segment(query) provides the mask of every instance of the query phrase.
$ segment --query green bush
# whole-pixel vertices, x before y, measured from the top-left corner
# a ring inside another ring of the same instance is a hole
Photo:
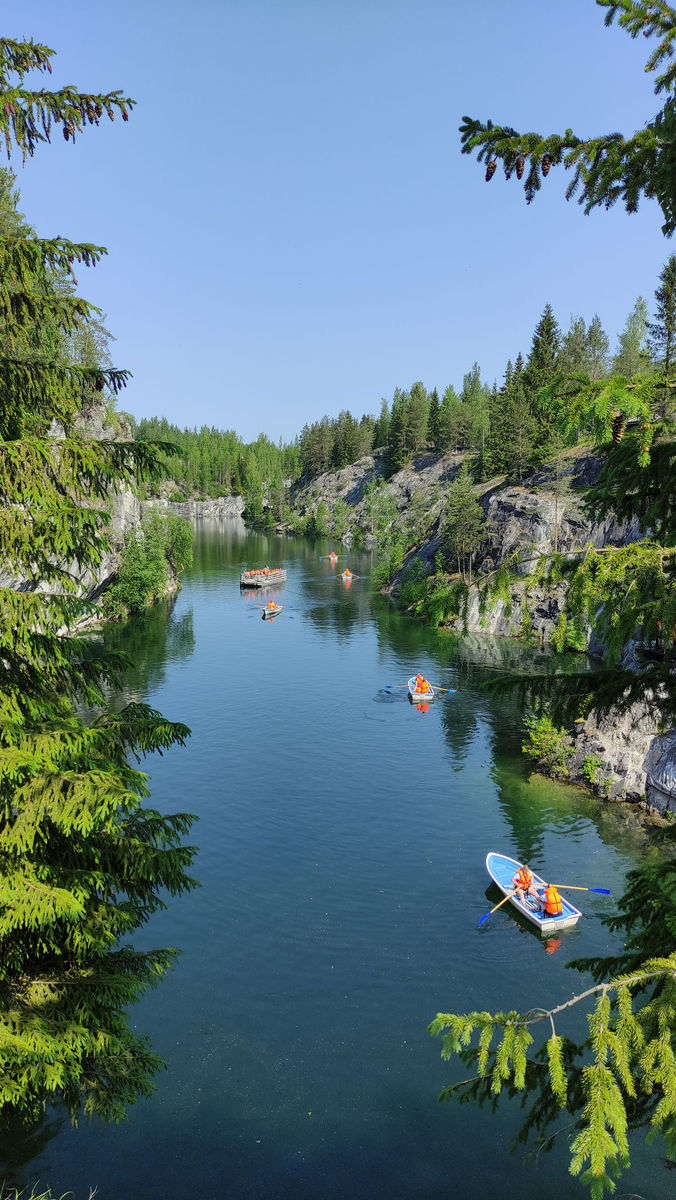
[[[400,589],[400,599],[403,606],[408,607],[416,606],[427,597],[429,585],[429,568],[420,557],[415,557],[410,565],[403,579]]]
[[[551,638],[552,648],[559,653],[569,650],[584,652],[587,648],[587,638],[579,617],[575,616],[569,621],[567,614],[562,612],[559,616]]]
[[[425,598],[418,606],[418,611],[424,616],[427,623],[436,627],[448,620],[459,618],[466,619],[469,590],[467,584],[460,579],[449,585],[445,577],[435,579]]]
[[[586,756],[583,761],[582,766],[582,773],[592,787],[597,781],[598,771],[604,761],[600,758],[591,756]]]
[[[141,611],[164,594],[168,581],[170,568],[177,574],[192,563],[192,529],[188,522],[177,516],[162,514],[153,509],[143,517],[139,528],[127,532],[117,578],[105,594],[103,600],[103,609],[109,615],[114,616]]]
[[[527,741],[522,744],[522,752],[537,762],[542,769],[554,775],[568,775],[566,760],[572,749],[572,738],[562,729],[555,727],[547,713],[537,717],[529,714],[523,719],[527,734]]]

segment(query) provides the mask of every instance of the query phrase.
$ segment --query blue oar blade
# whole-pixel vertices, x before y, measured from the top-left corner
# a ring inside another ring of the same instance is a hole
[[[611,893],[610,889],[600,888],[594,888],[592,887],[587,889],[588,891],[603,894],[610,895]]]
[[[481,926],[488,918],[491,914],[490,912],[485,914],[479,919],[478,926]]]

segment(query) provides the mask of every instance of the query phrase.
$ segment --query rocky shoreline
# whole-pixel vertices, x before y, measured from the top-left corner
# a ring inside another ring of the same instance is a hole
[[[566,453],[556,467],[548,465],[530,473],[518,487],[498,478],[473,489],[487,519],[487,548],[475,563],[479,584],[499,568],[521,557],[511,576],[507,594],[494,596],[488,606],[481,604],[478,586],[470,588],[466,613],[446,626],[460,633],[520,639],[527,624],[530,639],[547,648],[564,607],[565,585],[549,587],[529,581],[527,560],[555,550],[565,555],[590,543],[596,547],[625,545],[638,537],[638,528],[612,518],[591,522],[582,508],[581,490],[597,480],[602,460],[580,448]],[[594,791],[604,800],[627,801],[667,816],[676,811],[676,730],[660,731],[656,715],[647,698],[624,713],[612,713],[607,718],[578,721],[570,731],[571,748],[566,763],[568,780]],[[368,527],[367,487],[378,479],[394,500],[399,519],[404,520],[412,503],[425,509],[428,535],[409,555],[385,592],[397,602],[403,578],[416,557],[432,569],[440,547],[444,493],[464,463],[465,455],[449,454],[422,454],[387,479],[383,457],[370,455],[349,466],[295,485],[291,490],[292,508],[305,520],[323,503],[331,513],[339,499],[349,506],[348,526],[341,540],[349,548],[356,535],[365,546],[377,544]],[[640,670],[634,644],[626,647],[623,665]],[[588,653],[600,659],[603,648],[590,640]]]

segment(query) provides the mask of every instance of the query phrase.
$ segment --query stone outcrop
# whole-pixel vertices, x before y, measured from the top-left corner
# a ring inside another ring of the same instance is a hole
[[[531,583],[528,576],[537,557],[557,551],[565,556],[589,544],[596,547],[625,545],[642,536],[637,524],[620,523],[614,516],[594,521],[582,506],[582,490],[597,481],[602,460],[579,450],[567,452],[556,466],[547,465],[532,472],[517,487],[496,479],[474,489],[486,517],[487,542],[474,564],[475,578],[486,581],[500,566],[509,565],[511,576],[507,596],[494,596],[488,605],[481,606],[477,588],[471,589],[466,613],[451,625],[471,639],[483,637],[515,638],[528,624],[531,641],[546,647],[565,607],[565,583],[551,588]],[[634,705],[628,712],[576,723],[572,735],[573,746],[567,761],[570,781],[590,786],[605,798],[644,801],[657,812],[676,812],[676,731],[658,732],[656,711],[647,702]],[[415,557],[433,565],[440,545],[446,491],[465,459],[461,454],[421,455],[385,481],[385,463],[379,455],[369,456],[347,467],[298,484],[292,490],[292,503],[303,518],[314,513],[322,499],[331,513],[338,498],[351,507],[343,540],[348,546],[357,530],[366,546],[376,543],[369,533],[365,496],[369,481],[381,478],[403,520],[415,495],[424,502],[430,536],[409,555],[387,590],[395,599],[408,568]],[[634,642],[625,647],[623,666],[641,670]],[[601,657],[604,649],[591,635],[589,653]]]
[[[226,497],[212,498],[203,500],[173,501],[168,498],[149,499],[143,503],[143,510],[154,507],[162,511],[196,521],[241,517],[244,510],[244,500],[240,494]]]

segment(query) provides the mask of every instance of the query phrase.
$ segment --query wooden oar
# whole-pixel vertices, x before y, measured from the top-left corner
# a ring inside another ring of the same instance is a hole
[[[584,891],[610,895],[612,893],[609,889],[594,887],[582,887],[578,885],[566,885],[556,884],[554,885],[550,885],[558,889],[576,890],[580,890]]]
[[[514,888],[512,892],[506,895],[496,906],[479,919],[478,925],[481,926],[488,918],[491,915],[505,903],[510,899],[511,899],[518,889]]]
[[[437,685],[430,684],[431,687],[437,692],[455,693],[457,689],[444,687]]]
[[[402,684],[400,685],[384,685],[384,690],[392,690],[396,688],[407,688],[409,684]]]

